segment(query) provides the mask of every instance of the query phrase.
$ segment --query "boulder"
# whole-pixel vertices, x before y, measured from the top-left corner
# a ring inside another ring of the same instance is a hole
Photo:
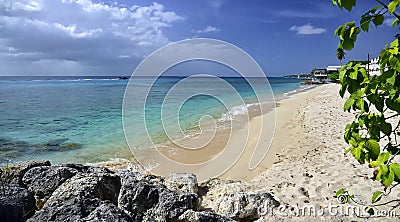
[[[198,193],[198,184],[196,175],[195,175],[191,173],[173,173],[165,180],[164,184],[171,190],[175,191],[179,190],[184,192],[193,193]]]
[[[132,218],[129,217],[124,211],[119,208],[114,204],[106,202],[99,206],[86,217],[83,221],[98,222],[103,222],[107,221],[112,222],[133,222]]]
[[[235,220],[255,220],[259,218],[264,215],[275,207],[279,207],[279,202],[274,199],[269,193],[246,193],[241,192],[237,193],[226,193],[222,195],[214,201],[213,205],[213,209],[216,213],[224,215]]]
[[[122,185],[118,200],[118,207],[122,209],[131,216],[134,221],[164,221],[177,220],[181,214],[190,209],[197,210],[199,205],[199,201],[196,194],[179,191],[173,191],[168,189],[163,183],[163,178],[151,175],[146,175],[136,172],[125,171],[118,174],[121,176]]]
[[[79,172],[86,173],[113,173],[112,171],[106,168],[102,167],[88,166],[80,164],[62,164],[58,166],[61,166],[71,168],[78,170]]]
[[[172,192],[165,188],[160,186],[161,190],[159,190],[160,193],[158,202],[154,207],[147,211],[144,217],[143,216],[144,221],[173,221],[178,219],[185,211],[189,210],[193,210],[197,211],[199,207],[199,200],[196,194],[183,192],[180,191],[176,192]]]
[[[27,187],[29,191],[33,192],[35,196],[37,209],[42,209],[43,205],[55,190],[63,183],[68,179],[72,177],[78,173],[78,171],[72,168],[59,166],[41,166],[32,168],[25,173],[22,179],[23,184]]]
[[[13,222],[26,221],[26,219],[33,215],[35,211],[35,200],[33,194],[26,189],[15,185],[9,185],[5,186],[2,186],[0,192],[0,215],[1,221],[8,222],[8,221]]]
[[[54,191],[41,210],[36,212],[34,216],[27,221],[78,221],[90,216],[88,215],[105,202],[115,204],[117,203],[119,191],[121,186],[120,179],[118,176],[112,174],[102,173],[85,174],[79,173],[69,179],[61,185]]]
[[[198,212],[191,210],[187,210],[189,211],[184,212],[179,218],[180,221],[185,222],[223,222],[232,221],[232,222],[235,221],[225,216],[221,215],[211,212],[204,211]]]
[[[212,179],[200,185],[200,188],[208,191],[204,198],[205,200],[203,204],[207,206],[211,206],[211,208],[215,213],[224,215],[235,220],[255,220],[264,215],[275,207],[279,206],[279,202],[274,199],[269,193],[249,193],[241,183],[237,181],[225,181],[218,179]]]
[[[26,172],[30,169],[34,167],[45,166],[50,166],[50,162],[48,161],[27,161],[23,162],[18,162],[12,165],[8,166],[4,166],[0,167],[1,176],[1,180],[6,183],[9,184],[14,184],[20,186],[24,186],[22,180],[22,178]]]

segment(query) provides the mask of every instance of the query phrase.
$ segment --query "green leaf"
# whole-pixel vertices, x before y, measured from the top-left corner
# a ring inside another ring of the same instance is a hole
[[[347,193],[347,191],[342,188],[340,190],[336,191],[335,196],[336,197],[338,197],[339,196]]]
[[[391,77],[386,80],[386,82],[394,86],[395,84],[396,76],[396,72],[395,74],[391,76]]]
[[[371,20],[371,16],[367,15],[363,15],[360,21],[360,26],[363,31],[368,32],[369,30],[369,28]]]
[[[354,71],[350,72],[350,73],[349,77],[354,80],[357,80],[358,72],[358,71],[356,68]]]
[[[388,167],[386,165],[382,164],[380,164],[377,170],[378,172],[377,176],[376,177],[377,180],[382,180],[384,176],[388,173]]]
[[[347,87],[347,85],[342,85],[342,86],[339,92],[339,95],[343,98],[344,95],[346,91]]]
[[[390,169],[394,174],[397,180],[400,180],[400,164],[394,163],[389,166]]]
[[[388,108],[397,112],[400,113],[400,103],[398,103],[388,98],[387,100],[386,98],[386,104]]]
[[[375,14],[375,13],[381,6],[382,5],[378,5],[376,6],[369,11],[370,12],[374,14]]]
[[[356,4],[356,0],[343,0],[340,2],[342,7],[343,7],[350,12],[352,9]]]
[[[353,105],[355,102],[355,100],[354,99],[350,97],[350,98],[347,99],[344,105],[344,111],[346,111],[350,109]]]
[[[393,1],[389,3],[388,6],[388,10],[392,15],[393,13],[393,11],[394,13],[399,3],[398,1]]]
[[[382,196],[382,192],[381,191],[377,191],[373,194],[372,199],[372,203],[375,203],[380,200]]]
[[[376,161],[371,161],[370,164],[371,167],[376,167],[387,162],[388,161],[390,157],[390,153],[386,152],[382,153],[380,153]]]
[[[389,136],[390,135],[392,131],[392,127],[391,124],[384,122],[382,122],[381,126],[381,130],[384,134]]]
[[[375,16],[373,20],[373,22],[375,25],[376,26],[382,25],[384,21],[384,15],[382,14]]]
[[[398,26],[400,20],[398,18],[394,18],[396,19],[392,22],[392,27],[395,28],[393,27]]]
[[[382,178],[382,183],[386,188],[388,187],[393,183],[394,179],[394,172],[390,170],[389,171],[389,172],[386,176]]]
[[[346,69],[342,69],[341,71],[340,69],[339,75],[339,79],[341,83],[344,83],[344,81],[346,74],[347,70]]]
[[[363,147],[358,146],[360,147],[353,148],[351,152],[353,156],[359,163],[363,164],[365,161],[365,153],[362,148]]]
[[[360,112],[365,112],[364,104],[364,100],[360,98],[360,100],[359,98],[356,102],[357,109],[358,108],[362,111]]]
[[[354,47],[354,41],[350,38],[346,37],[345,39],[344,37],[342,44],[344,49],[347,50],[352,50]]]
[[[364,211],[365,209],[365,213],[366,212],[370,215],[375,215],[375,212],[373,208],[368,206],[369,207],[365,207]]]
[[[375,140],[371,139],[369,139],[365,144],[366,147],[369,152],[370,157],[372,160],[376,160],[378,157],[380,153],[380,147],[379,143]]]

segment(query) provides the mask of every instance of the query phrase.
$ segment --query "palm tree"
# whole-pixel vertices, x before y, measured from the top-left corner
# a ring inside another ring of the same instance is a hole
[[[336,53],[337,58],[340,60],[340,64],[342,65],[342,60],[345,58],[346,54],[344,50],[342,49],[344,48],[339,48],[341,47],[337,48]]]

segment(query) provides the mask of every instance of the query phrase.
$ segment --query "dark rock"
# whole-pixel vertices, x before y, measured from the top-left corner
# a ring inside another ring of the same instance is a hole
[[[118,200],[118,207],[124,210],[136,221],[141,221],[146,212],[157,204],[159,199],[159,191],[158,187],[145,182],[135,181],[130,184],[124,184],[121,188]]]
[[[129,222],[133,221],[124,211],[120,209],[115,205],[111,203],[104,203],[99,206],[84,219],[83,221],[97,222]]]
[[[91,174],[85,174],[79,173],[65,182],[56,189],[40,211],[37,211],[33,217],[28,220],[31,221],[75,221],[82,220],[87,217],[92,212],[101,205],[107,202],[115,204],[117,203],[119,191],[121,186],[120,179],[119,177],[112,174],[97,173]]]
[[[35,196],[37,209],[41,209],[46,201],[50,196],[57,188],[59,186],[63,183],[68,179],[72,177],[79,172],[75,169],[66,167],[58,166],[43,166],[41,167],[36,167],[32,168],[26,172],[22,179],[23,183],[27,186],[29,191],[33,192]]]
[[[88,166],[80,164],[62,164],[58,166],[62,166],[75,169],[79,171],[79,172],[86,173],[113,173],[112,171],[106,168],[102,167],[96,167]]]
[[[1,221],[8,222],[8,221],[13,222],[24,221],[35,213],[35,200],[33,194],[24,188],[13,185],[7,186],[3,185],[0,189],[0,215]]]
[[[171,221],[178,220],[179,216],[181,216],[185,211],[190,210],[198,210],[200,204],[198,200],[197,195],[192,193],[187,193],[179,191],[175,193],[168,190],[162,187],[159,200],[156,206],[147,211],[144,217],[144,221]]]
[[[18,162],[12,165],[8,166],[4,166],[0,167],[1,176],[1,180],[6,183],[9,184],[13,184],[24,187],[24,185],[22,181],[22,178],[26,172],[30,169],[34,167],[45,166],[49,166],[51,165],[49,161],[28,161],[24,162]]]
[[[221,222],[232,221],[232,222],[235,221],[231,219],[222,215],[217,214],[212,212],[202,211],[203,212],[198,212],[191,210],[187,210],[189,211],[184,212],[179,218],[180,221],[185,222]]]
[[[131,216],[134,221],[164,221],[177,220],[179,216],[189,209],[198,210],[199,202],[196,194],[183,192],[180,191],[176,192],[171,191],[166,186],[162,184],[163,180],[161,177],[153,176],[145,176],[139,173],[134,173],[127,171],[119,173],[122,183],[122,185],[118,200],[118,206]]]

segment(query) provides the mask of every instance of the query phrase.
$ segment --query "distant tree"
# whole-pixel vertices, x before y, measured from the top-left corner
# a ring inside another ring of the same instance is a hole
[[[342,65],[342,60],[345,58],[346,54],[343,48],[338,48],[336,51],[336,55],[339,60],[340,60],[340,64]]]
[[[345,141],[351,146],[344,153],[351,153],[360,164],[368,163],[368,166],[375,169],[372,178],[381,182],[383,189],[378,187],[376,191],[372,196],[372,203],[379,201],[382,196],[388,195],[393,188],[400,183],[400,164],[396,162],[396,158],[400,153],[400,144],[397,137],[400,137],[400,123],[399,119],[400,115],[400,65],[399,38],[395,37],[393,41],[384,48],[380,54],[379,59],[380,70],[382,74],[379,76],[370,76],[362,62],[350,62],[342,67],[339,73],[339,77],[341,85],[340,96],[343,97],[347,91],[350,95],[344,104],[344,111],[355,111],[355,119],[352,123],[347,124],[344,136]],[[357,26],[356,21],[346,23],[336,29],[335,34],[339,39],[337,54],[340,61],[343,57],[342,51],[353,49],[358,36],[361,31],[368,33],[371,21],[377,27],[381,26],[389,16],[395,18],[392,24],[393,28],[399,28],[400,17],[396,11],[400,2],[400,0],[385,1],[379,0],[375,0],[377,5],[362,15]],[[357,0],[332,0],[333,4],[350,12],[356,4]],[[336,196],[346,194],[351,197],[343,188],[337,192]],[[393,207],[399,207],[400,200],[390,201],[395,204]],[[374,213],[371,205],[368,211],[371,215]]]

